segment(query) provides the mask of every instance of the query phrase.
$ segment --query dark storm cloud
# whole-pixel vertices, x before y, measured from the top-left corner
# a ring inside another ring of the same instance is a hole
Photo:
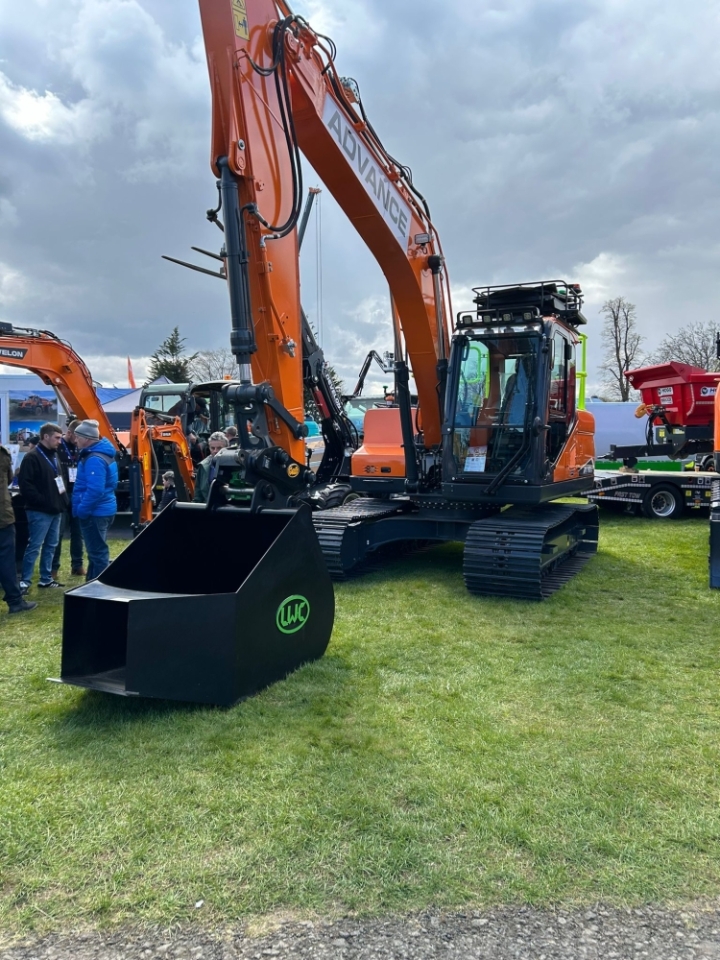
[[[718,133],[717,11],[711,0],[696,0],[690,17],[681,5],[615,1],[509,0],[502,2],[308,2],[295,7],[338,43],[338,71],[358,80],[367,111],[390,152],[411,166],[441,234],[456,295],[455,309],[466,307],[470,286],[563,274],[587,286],[591,319],[605,298],[622,294],[636,303],[644,332],[653,338],[691,318],[678,310],[677,287],[684,287],[682,302],[704,317],[712,315],[717,291],[720,207],[715,186]],[[227,303],[223,285],[164,263],[161,252],[186,257],[190,244],[218,248],[220,236],[203,218],[214,197],[214,181],[208,167],[209,95],[196,3],[191,0],[80,0],[62,5],[0,1],[4,24],[0,48],[0,310],[7,319],[57,330],[89,356],[147,356],[177,323],[193,350],[227,342]],[[303,253],[304,299],[309,312],[322,326],[326,352],[349,381],[368,348],[390,348],[386,282],[328,193],[322,193],[323,298],[319,305],[313,220]]]
[[[536,279],[558,274],[582,281],[588,291],[592,357],[598,351],[597,312],[604,299],[622,294],[635,302],[648,344],[691,318],[689,311],[712,317],[717,285],[720,204],[715,187],[720,77],[714,48],[718,22],[716,6],[703,2],[693,5],[691,18],[681,6],[646,2],[510,2],[458,4],[363,4],[367,42],[357,33],[349,4],[326,4],[328,22],[344,55],[343,68],[359,79],[365,105],[391,153],[412,166],[416,182],[429,201],[444,244],[452,281],[466,292],[472,284]],[[467,293],[456,298],[455,309],[467,306]]]
[[[202,284],[160,259],[161,252],[186,251],[190,243],[209,242],[204,211],[215,196],[214,182],[207,165],[209,133],[209,98],[203,50],[197,45],[198,22],[189,38],[167,35],[140,4],[121,0],[89,1],[47,12],[55,18],[35,35],[53,36],[54,44],[40,43],[35,82],[28,85],[26,64],[15,73],[12,50],[2,49],[4,79],[0,91],[2,154],[0,174],[9,185],[6,195],[15,217],[0,233],[0,270],[11,279],[3,285],[0,272],[0,306],[5,317],[23,325],[48,327],[71,339],[83,354],[147,356],[177,323],[187,335],[207,329],[209,316],[218,313],[218,328],[227,313],[222,285]],[[60,96],[62,80],[75,97]],[[27,34],[33,23],[24,16],[21,25]]]

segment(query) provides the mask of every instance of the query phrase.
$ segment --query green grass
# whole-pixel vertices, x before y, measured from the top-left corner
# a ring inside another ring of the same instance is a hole
[[[0,928],[5,934],[127,920],[168,923],[192,917],[214,923],[274,913],[380,912],[512,902],[550,903],[684,901],[720,893],[720,693],[718,685],[720,594],[707,589],[707,521],[698,518],[670,524],[602,515],[601,552],[572,583],[543,604],[471,598],[462,586],[460,546],[436,547],[337,588],[337,618],[330,649],[324,658],[231,710],[118,698],[45,682],[59,672],[61,597],[42,597],[38,613],[0,620]]]

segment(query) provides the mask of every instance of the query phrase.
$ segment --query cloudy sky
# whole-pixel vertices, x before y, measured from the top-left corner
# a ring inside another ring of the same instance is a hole
[[[606,298],[622,295],[635,303],[648,347],[689,320],[716,317],[720,278],[720,136],[720,7],[710,0],[442,0],[295,0],[294,9],[337,43],[339,72],[357,79],[368,115],[390,153],[412,167],[416,184],[427,199],[444,245],[457,310],[469,307],[471,286],[560,277],[581,283],[587,293],[591,362],[599,357],[599,308]],[[125,386],[126,355],[131,355],[139,379],[146,359],[177,324],[191,351],[227,345],[229,322],[225,285],[162,261],[163,253],[190,259],[190,244],[217,249],[220,235],[203,217],[216,195],[209,164],[209,90],[196,0],[0,0],[0,319],[53,331],[72,342],[100,382]],[[391,348],[386,285],[381,273],[326,191],[303,249],[303,301],[316,326],[322,319],[322,341],[328,358],[350,385],[367,350]]]

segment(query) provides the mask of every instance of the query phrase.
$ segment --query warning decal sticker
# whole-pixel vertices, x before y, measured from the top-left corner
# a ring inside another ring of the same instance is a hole
[[[249,28],[247,16],[246,0],[231,0],[232,13],[235,32],[238,37],[246,40],[249,39]]]

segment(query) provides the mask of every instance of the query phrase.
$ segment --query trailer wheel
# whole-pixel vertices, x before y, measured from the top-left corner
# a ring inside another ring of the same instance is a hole
[[[700,471],[707,472],[715,472],[715,458],[713,454],[709,454],[697,459],[699,459],[699,467]]]
[[[681,516],[684,511],[684,503],[681,492],[671,484],[659,484],[650,489],[643,498],[642,509],[646,517],[653,519],[675,519]]]

